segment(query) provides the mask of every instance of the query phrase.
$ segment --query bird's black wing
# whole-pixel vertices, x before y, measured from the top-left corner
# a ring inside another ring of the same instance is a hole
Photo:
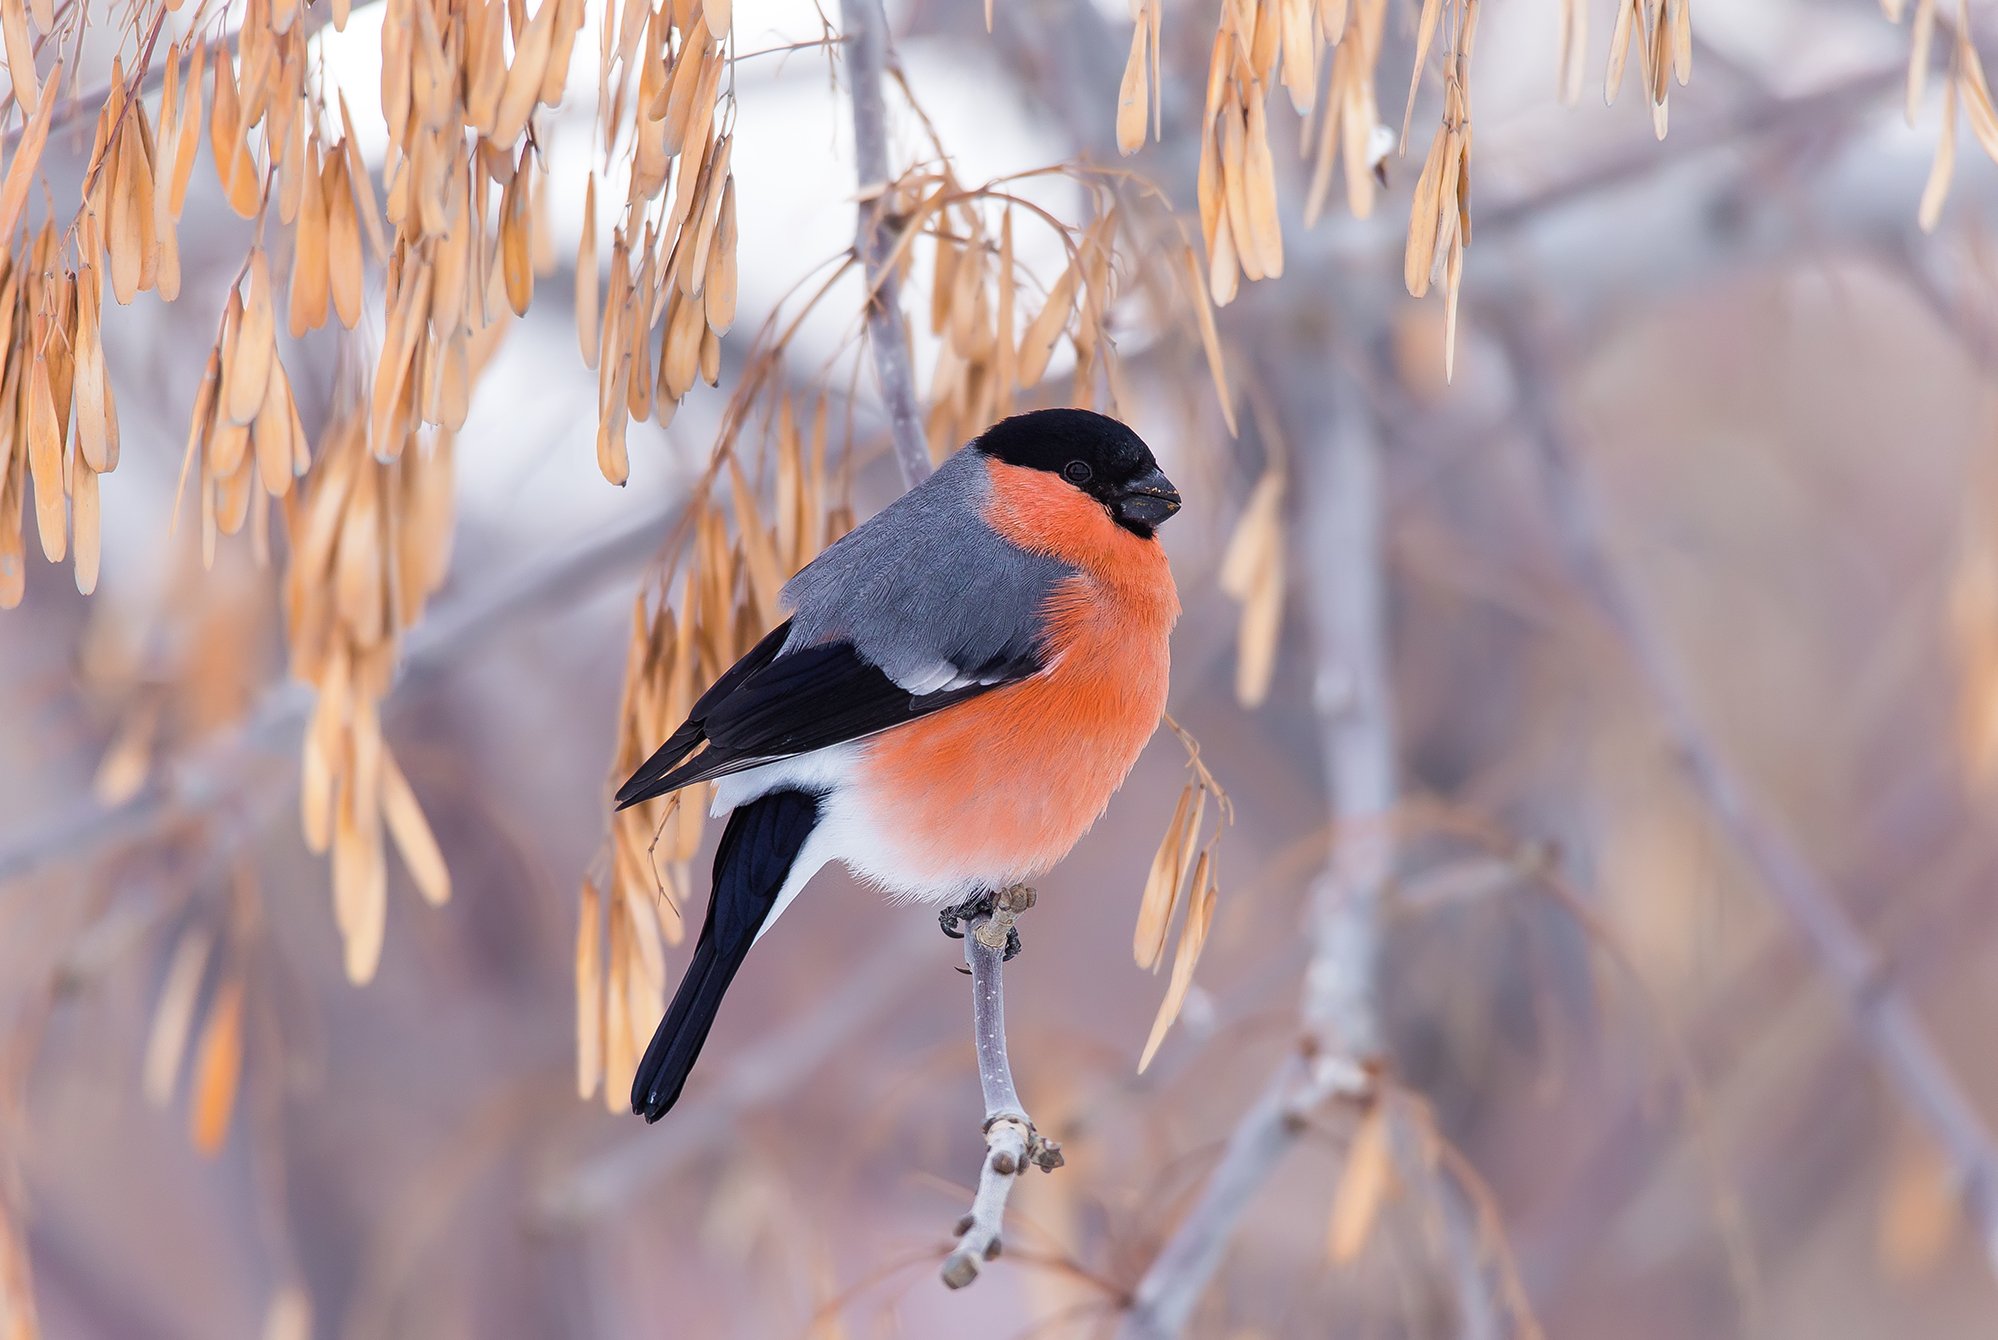
[[[790,627],[788,621],[770,634],[703,694],[686,721],[616,793],[619,809],[687,786],[792,756],[876,734],[1040,672],[1044,665],[1037,649],[1014,647],[976,667],[958,667],[967,682],[918,694],[909,691],[843,641],[825,642],[779,655]]]

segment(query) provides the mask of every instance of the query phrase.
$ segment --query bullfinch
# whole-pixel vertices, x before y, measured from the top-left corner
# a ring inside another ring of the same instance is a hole
[[[615,794],[619,809],[702,781],[717,780],[713,813],[730,813],[715,856],[711,897],[691,962],[637,1069],[633,1110],[653,1122],[673,1107],[748,950],[823,866],[834,860],[893,895],[945,906],[944,926],[989,908],[993,893],[1047,872],[1101,815],[1161,720],[1168,690],[1168,638],[1180,607],[1156,529],[1182,502],[1143,441],[1120,421],[1078,409],[1051,409],[1006,418],[948,459],[927,479],[834,544],[788,582],[782,596],[791,614],[699,697],[688,718]]]

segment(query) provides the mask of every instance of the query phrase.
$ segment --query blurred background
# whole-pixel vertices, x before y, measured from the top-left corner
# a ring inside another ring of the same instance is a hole
[[[1998,171],[1980,150],[1970,52],[1998,40],[1921,0],[1701,4],[1661,141],[1636,52],[1614,105],[1599,97],[1620,9],[1586,0],[1495,6],[1457,64],[1449,4],[1418,87],[1406,156],[1394,150],[1422,7],[1384,5],[1377,80],[1385,188],[1364,220],[1341,197],[1305,225],[1313,144],[1280,92],[1267,112],[1286,264],[1215,312],[1238,433],[1225,420],[1191,306],[1127,300],[1102,315],[1116,370],[1100,399],[1148,438],[1188,501],[1163,536],[1182,590],[1171,709],[1232,801],[1205,950],[1174,1027],[1142,1076],[1136,1065],[1167,982],[1126,955],[1148,870],[1188,775],[1185,750],[1163,731],[1094,833],[1043,885],[1007,985],[1021,1094],[1069,1166],[1019,1185],[1003,1258],[960,1294],[934,1278],[982,1154],[966,985],[932,919],[827,873],[753,955],[681,1107],[654,1129],[576,1094],[578,884],[603,865],[634,596],[652,591],[767,316],[853,238],[856,180],[840,17],[776,0],[736,6],[732,38],[740,309],[713,391],[697,387],[668,426],[632,424],[627,488],[593,467],[598,402],[569,307],[592,154],[600,7],[590,6],[565,100],[536,119],[548,165],[542,298],[507,327],[453,448],[455,526],[444,580],[406,637],[382,724],[450,868],[451,901],[433,908],[392,861],[384,953],[372,983],[348,984],[325,862],[302,843],[296,785],[310,693],[288,676],[280,575],[235,540],[206,568],[175,478],[212,325],[252,236],[202,166],[182,218],[182,298],[107,311],[102,339],[122,413],[123,464],[103,485],[103,576],[89,598],[30,548],[24,601],[0,616],[0,1300],[47,1337],[1106,1335],[1200,1195],[1229,1135],[1308,1038],[1382,1068],[1361,1098],[1320,1095],[1286,1130],[1186,1323],[1192,1336],[1979,1337],[1998,1330],[1998,1052],[1992,772],[1998,761],[1998,469],[1992,457]],[[1157,4],[1159,136],[1121,159],[1116,116],[1133,23],[1123,4],[1052,0],[978,6],[891,2],[890,158],[977,183],[1068,161],[1143,173],[1197,239],[1203,91],[1223,4]],[[900,491],[849,269],[799,326],[778,372],[802,401],[823,395],[858,517]],[[1469,69],[1475,178],[1448,382],[1446,299],[1407,296],[1403,243],[1449,68]],[[380,4],[313,39],[379,168]],[[283,347],[302,423],[316,438],[357,339],[319,332]],[[923,252],[904,291],[923,386],[940,360]],[[1126,246],[1114,258],[1126,296],[1178,279],[1179,252]],[[1353,1151],[1372,1110],[1397,1112],[1390,1170],[1362,1189]],[[1019,189],[1076,228],[1102,200],[1058,176]],[[91,144],[81,120],[51,137],[45,168],[73,194]],[[1308,986],[1352,964],[1357,1005],[1328,1014]],[[1067,343],[1023,404],[1073,400]],[[1021,263],[1053,281],[1059,244],[1022,231]],[[1582,95],[1562,100],[1568,39]]]

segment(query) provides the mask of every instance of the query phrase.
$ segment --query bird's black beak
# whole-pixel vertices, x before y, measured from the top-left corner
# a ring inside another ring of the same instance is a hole
[[[1181,496],[1161,470],[1155,469],[1131,481],[1122,487],[1111,503],[1113,513],[1120,524],[1142,535],[1150,535],[1157,526],[1181,508]]]

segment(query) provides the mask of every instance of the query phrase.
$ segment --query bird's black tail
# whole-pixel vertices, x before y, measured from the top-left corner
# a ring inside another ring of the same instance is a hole
[[[818,821],[818,798],[800,790],[772,792],[732,812],[717,850],[710,903],[693,956],[670,1005],[639,1064],[632,1088],[632,1108],[651,1123],[673,1107],[708,1035],[722,999],[774,905],[797,855]]]

